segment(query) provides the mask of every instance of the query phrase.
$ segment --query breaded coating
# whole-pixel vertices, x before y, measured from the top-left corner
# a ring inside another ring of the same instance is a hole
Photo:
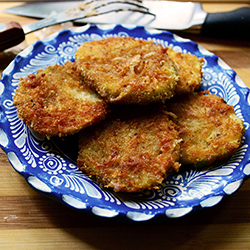
[[[181,157],[180,161],[182,164],[193,165],[198,167],[201,166],[209,165],[218,160],[226,159],[235,153],[237,149],[240,145],[245,131],[243,121],[236,116],[233,106],[229,105],[221,98],[206,91],[194,93],[185,96],[185,98],[174,98],[167,102],[167,110],[174,113],[173,117],[173,121],[177,124],[178,130],[182,139],[181,146]]]
[[[168,173],[179,170],[180,164],[178,163],[180,150],[180,140],[179,135],[175,128],[175,124],[169,120],[168,115],[162,108],[149,107],[146,109],[135,107],[126,107],[128,108],[120,107],[114,112],[112,116],[95,126],[86,129],[80,132],[78,164],[79,168],[106,188],[112,188],[116,192],[139,192],[148,189],[157,189],[160,185]]]
[[[203,59],[189,53],[182,54],[184,53],[174,51],[170,46],[167,50],[167,53],[174,64],[177,71],[178,77],[179,75],[179,80],[176,87],[175,92],[176,95],[182,95],[190,93],[199,88],[201,83],[202,77],[202,66],[204,59]]]
[[[102,40],[83,43],[77,51],[75,55],[76,62],[87,84],[98,92],[107,102],[112,103],[135,104],[148,104],[156,102],[163,102],[173,96],[178,77],[174,65],[166,53],[166,49],[159,45],[155,44],[151,41],[137,40],[131,37],[111,37]]]
[[[106,116],[107,104],[94,92],[84,83],[82,78],[76,67],[75,63],[71,62],[68,62],[63,65],[59,65],[49,66],[45,69],[38,70],[37,74],[31,74],[26,77],[28,78],[21,78],[13,99],[14,104],[17,109],[18,117],[24,121],[31,129],[47,136],[64,136],[73,134],[90,125],[98,122]]]

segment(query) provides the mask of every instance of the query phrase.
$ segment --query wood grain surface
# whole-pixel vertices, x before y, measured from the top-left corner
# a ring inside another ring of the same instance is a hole
[[[156,223],[141,223],[137,224],[123,223],[107,219],[98,218],[69,208],[34,191],[18,173],[11,167],[4,152],[0,150],[0,249],[26,249],[57,249],[116,250],[151,249],[156,250],[160,249],[195,250],[250,250],[250,181],[246,181],[236,193],[226,198],[214,207],[193,213],[178,219],[161,221]],[[179,33],[184,37],[190,38],[208,50],[217,55],[235,70],[248,87],[250,87],[250,41],[219,39],[210,38],[184,33]],[[211,12],[229,10],[243,6],[249,6],[249,1],[222,1],[218,3],[204,3],[204,9]],[[35,21],[34,19],[16,16],[0,12],[0,23],[11,21],[16,21],[23,24]],[[0,70],[2,71],[14,57],[16,52],[11,50],[0,53]],[[29,34],[22,46],[25,47],[38,39],[37,34]],[[22,2],[0,2],[0,10],[6,8],[20,4]],[[60,25],[53,29],[62,29]]]

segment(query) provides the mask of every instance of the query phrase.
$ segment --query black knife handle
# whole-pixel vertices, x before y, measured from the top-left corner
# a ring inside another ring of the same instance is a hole
[[[2,51],[16,45],[20,43],[25,40],[25,35],[21,25],[15,22],[9,22],[7,23],[1,23],[0,26],[0,51]]]
[[[211,36],[225,38],[234,38],[236,39],[241,38],[246,39],[250,39],[250,7],[244,7],[228,12],[212,13],[208,13],[204,23],[202,27],[201,34],[207,36]]]

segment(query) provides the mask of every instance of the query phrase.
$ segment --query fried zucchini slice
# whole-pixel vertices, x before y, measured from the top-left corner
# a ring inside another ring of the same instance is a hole
[[[173,113],[173,120],[176,124],[182,140],[181,145],[181,157],[180,162],[185,165],[202,166],[210,165],[218,160],[223,160],[233,155],[241,144],[243,136],[245,132],[243,121],[236,116],[233,106],[229,105],[221,98],[213,94],[203,91],[201,92],[195,92],[185,96],[185,98],[174,98],[166,103],[167,110]]]
[[[167,50],[167,53],[170,58],[173,62],[177,71],[179,78],[178,82],[176,86],[175,93],[177,95],[184,95],[192,92],[200,87],[202,78],[202,65],[204,60],[203,58],[199,58],[196,56],[192,54],[188,53],[182,54],[184,53],[174,51],[170,46]]]
[[[106,39],[83,43],[77,51],[75,57],[77,65],[83,76],[86,83],[95,90],[109,103],[136,104],[148,104],[156,102],[163,102],[173,96],[178,77],[174,66],[166,52],[166,49],[159,45],[155,44],[151,41],[137,40],[131,37],[111,37]]]
[[[31,74],[26,77],[28,78],[21,78],[13,99],[14,104],[17,110],[17,116],[21,119],[33,130],[48,137],[53,136],[64,136],[73,134],[88,126],[98,122],[106,116],[107,110],[107,104],[94,92],[85,84],[80,74],[77,70],[75,63],[71,62],[68,62],[63,65],[59,65],[49,66],[45,69],[38,70],[37,74]]]
[[[180,139],[174,123],[168,119],[168,115],[162,108],[148,107],[143,109],[136,107],[119,107],[115,112],[113,111],[112,116],[96,125],[81,131],[80,134],[78,166],[82,171],[101,184],[101,186],[112,189],[116,192],[140,192],[146,189],[157,189],[161,184],[168,173],[179,170]]]

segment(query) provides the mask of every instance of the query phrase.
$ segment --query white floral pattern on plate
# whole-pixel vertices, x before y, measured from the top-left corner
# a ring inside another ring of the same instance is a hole
[[[74,30],[65,30],[36,43],[20,53],[4,71],[0,84],[0,92],[1,96],[0,103],[1,112],[0,125],[0,144],[7,154],[10,162],[16,171],[23,175],[29,184],[37,190],[50,195],[67,205],[74,208],[92,213],[99,216],[111,218],[116,217],[124,217],[134,221],[145,221],[150,220],[160,215],[171,218],[181,217],[195,209],[214,206],[226,195],[233,194],[250,175],[249,152],[249,116],[248,112],[250,102],[248,89],[234,71],[216,56],[190,40],[184,39],[166,31],[146,30],[142,27],[124,26],[100,26],[88,25]],[[67,61],[73,61],[76,50],[84,42],[106,38],[111,36],[131,36],[144,39],[151,40],[164,46],[171,46],[177,51],[185,53],[192,53],[200,57],[204,57],[203,78],[201,88],[222,97],[228,103],[234,106],[237,116],[243,120],[246,128],[246,133],[242,145],[234,155],[226,161],[217,163],[211,168],[203,171],[185,170],[168,176],[161,189],[137,194],[116,194],[109,190],[101,189],[98,184],[94,182],[77,168],[76,160],[77,156],[77,136],[70,136],[64,139],[56,138],[49,140],[29,129],[18,117],[12,99],[20,78],[36,72],[37,69],[56,64],[62,64]]]

